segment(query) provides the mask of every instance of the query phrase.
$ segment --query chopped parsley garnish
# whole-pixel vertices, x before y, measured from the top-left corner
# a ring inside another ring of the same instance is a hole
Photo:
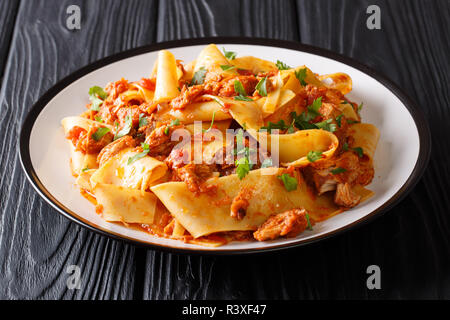
[[[327,120],[317,123],[310,123],[310,121],[321,115],[319,112],[319,110],[322,105],[322,97],[318,97],[320,98],[315,99],[311,105],[307,107],[307,112],[302,112],[299,116],[294,112],[291,113],[291,117],[293,118],[293,123],[297,128],[301,130],[316,129],[323,129],[332,132],[336,131],[336,125],[331,123],[332,121],[331,119]]]
[[[349,119],[347,119],[347,123],[349,124],[353,124],[358,123],[360,122],[355,120]]]
[[[239,80],[235,80],[234,83],[234,88],[235,92],[239,94],[240,95],[247,96],[247,94],[242,84]]]
[[[91,107],[90,109],[94,111],[100,111],[100,106],[107,97],[108,95],[101,87],[97,86],[94,86],[89,89],[89,98],[91,102]]]
[[[363,103],[361,103],[357,108],[357,110],[358,114],[359,114],[363,107]]]
[[[336,117],[336,123],[337,123],[339,127],[341,127],[341,123],[342,117],[345,115],[342,114]]]
[[[291,67],[279,60],[277,60],[276,65],[276,67],[280,70],[286,70],[291,69]]]
[[[305,215],[307,222],[307,226],[308,230],[313,230],[312,225],[310,221],[310,218],[308,213],[305,214]]]
[[[240,180],[242,180],[249,172],[251,168],[248,157],[241,157],[240,159],[236,160],[236,172]]]
[[[127,115],[125,118],[125,124],[123,128],[118,132],[116,134],[114,138],[114,140],[116,140],[128,134],[129,134],[130,131],[132,127],[132,119],[130,115]],[[116,129],[118,128],[118,124],[116,124]]]
[[[87,166],[81,170],[83,171],[81,172],[85,172],[91,169]]]
[[[206,129],[201,130],[205,133],[211,130],[213,126],[215,118],[216,111],[214,111],[212,116],[212,120],[209,128],[205,130]]]
[[[358,157],[362,158],[364,154],[363,153],[363,149],[360,147],[355,147],[357,148],[352,148],[352,150],[356,152],[358,156]]]
[[[253,101],[251,98],[247,97],[247,94],[242,84],[239,80],[235,80],[234,83],[234,89],[237,94],[238,92],[238,95],[234,97],[234,100],[245,101]]]
[[[343,149],[344,151],[348,151],[349,149],[348,144],[346,141],[343,145]]]
[[[234,99],[234,100],[241,101],[252,101],[254,100],[246,96],[238,95],[239,96],[235,96]]]
[[[317,129],[317,126],[314,124],[309,123],[309,118],[305,112],[303,112],[299,115],[295,114],[297,113],[292,111],[291,116],[293,119],[294,126],[301,130],[316,129]]]
[[[268,158],[264,159],[264,160],[261,165],[261,168],[265,168],[272,167],[273,165],[273,163],[272,158]]]
[[[332,119],[328,119],[321,122],[315,123],[316,126],[320,129],[322,129],[331,132],[335,132],[337,128],[336,129],[336,124],[334,124],[332,123]]]
[[[104,122],[102,118],[99,116],[95,116],[94,120],[95,118],[95,121],[103,123]]]
[[[142,152],[137,154],[133,156],[128,158],[127,165],[129,165],[138,160],[146,156],[149,152],[149,145],[146,143],[141,143],[141,146],[143,150]]]
[[[269,121],[267,125],[260,128],[261,129],[265,129],[269,132],[267,133],[272,133],[270,132],[275,129],[282,130],[286,130],[290,126],[286,125],[285,121],[282,119],[275,123]]]
[[[255,88],[261,96],[267,96],[267,84],[266,86],[267,81],[267,77],[265,77],[259,81]]]
[[[294,133],[295,132],[294,125],[295,120],[293,120],[291,124],[288,126],[287,133],[290,134]]]
[[[309,151],[308,155],[307,153],[307,158],[310,162],[314,162],[322,158],[322,152],[318,151]]]
[[[139,116],[139,128],[144,126],[148,125],[148,121],[147,118],[144,113],[140,113]]]
[[[238,154],[244,147],[244,133],[242,129],[239,129],[236,135],[236,154]]]
[[[205,67],[201,67],[200,69],[195,72],[191,81],[190,86],[195,85],[203,84],[206,74],[207,71]]]
[[[347,171],[347,169],[339,167],[336,168],[331,170],[331,173],[335,175],[338,174],[342,173]]]
[[[280,176],[277,176],[277,178],[281,180],[283,183],[285,188],[288,192],[293,191],[297,189],[298,182],[296,178],[290,176],[289,174],[285,173]]]
[[[231,70],[235,68],[235,66],[229,65],[220,65],[221,69],[224,71],[226,71]]]
[[[318,97],[320,98],[315,99],[311,105],[307,107],[308,112],[308,116],[309,120],[313,120],[315,118],[320,115],[319,110],[321,108],[322,104],[322,97]]]
[[[169,135],[169,131],[172,126],[179,125],[180,123],[179,119],[176,119],[172,120],[170,124],[165,128],[164,133],[167,137]]]
[[[222,49],[225,57],[230,60],[232,60],[236,58],[237,53],[235,52],[230,51],[226,51],[224,47]]]
[[[95,133],[92,134],[92,138],[96,141],[99,141],[103,136],[109,132],[110,132],[110,129],[106,127],[101,127],[97,129]]]
[[[302,86],[306,86],[307,84],[305,80],[307,75],[307,69],[305,68],[303,68],[295,72],[295,75],[296,77],[299,81]]]

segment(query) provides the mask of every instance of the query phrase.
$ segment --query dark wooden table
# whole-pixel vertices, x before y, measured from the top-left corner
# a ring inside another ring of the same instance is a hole
[[[448,134],[450,123],[450,1],[414,0],[393,1],[369,0],[356,1],[310,0],[287,1],[191,0],[130,1],[84,0],[1,0],[0,5],[0,65],[1,83],[0,106],[0,299],[290,299],[359,298],[363,299],[450,298],[450,139]],[[353,58],[378,70],[403,88],[423,109],[431,128],[433,148],[430,164],[419,184],[397,207],[371,223],[326,241],[274,254],[233,257],[188,256],[143,249],[101,236],[80,227],[61,216],[40,198],[25,178],[18,157],[18,134],[28,110],[48,88],[75,70],[103,57],[131,48],[162,41],[193,37],[242,35],[292,40],[325,48]],[[71,31],[66,28],[67,6],[77,4],[82,13],[81,30]],[[366,268],[373,263],[381,267],[381,290],[368,290]],[[374,3],[381,8],[381,30],[368,30],[366,8]],[[73,264],[81,267],[81,290],[67,289],[67,266]]]

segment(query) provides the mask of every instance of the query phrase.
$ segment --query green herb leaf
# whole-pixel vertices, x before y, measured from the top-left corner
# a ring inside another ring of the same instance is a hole
[[[141,146],[143,150],[142,152],[137,154],[133,156],[128,158],[127,165],[129,165],[142,158],[146,156],[149,152],[149,145],[146,143],[141,143]]]
[[[267,125],[260,128],[261,129],[265,129],[269,132],[267,133],[271,133],[271,130],[277,129],[280,130],[284,130],[288,129],[289,126],[284,123],[286,122],[282,119],[275,123],[269,121]]]
[[[215,118],[216,111],[214,111],[212,116],[212,120],[210,126],[207,130],[203,129],[202,131],[205,133],[211,130],[213,126]]]
[[[346,141],[343,145],[343,149],[344,151],[348,151],[349,150],[348,145],[348,144]]]
[[[104,122],[102,118],[99,116],[95,116],[94,120],[95,118],[95,121],[103,123]]]
[[[242,129],[239,129],[235,137],[236,141],[236,148],[235,153],[236,155],[240,153],[244,148],[244,133]]]
[[[247,96],[247,94],[242,84],[239,80],[235,80],[234,83],[234,89],[235,91],[238,95]]]
[[[224,54],[227,59],[232,60],[236,58],[237,53],[235,52],[230,51],[226,51],[224,47],[222,49]]]
[[[148,121],[147,118],[144,113],[140,113],[139,116],[139,128],[144,126],[148,125]]]
[[[110,132],[110,129],[106,127],[99,127],[96,131],[96,132],[92,134],[92,138],[96,141],[99,141],[103,136],[109,132]]]
[[[307,69],[305,68],[303,68],[295,72],[295,75],[296,77],[299,81],[302,86],[306,86],[307,84],[305,80],[307,75]]]
[[[83,171],[81,172],[85,172],[91,169],[87,166],[81,170]]]
[[[290,134],[291,134],[295,132],[294,125],[294,121],[288,126],[287,133]]]
[[[273,165],[273,163],[272,158],[268,158],[264,159],[264,160],[261,165],[261,168],[265,168],[272,167]]]
[[[220,65],[221,69],[224,71],[232,70],[233,69],[237,67],[230,65]]]
[[[341,123],[342,117],[345,115],[342,114],[336,117],[336,121],[338,125],[338,127],[341,127]]]
[[[349,124],[353,124],[358,123],[360,122],[355,120],[349,119],[347,119],[347,123]]]
[[[311,151],[307,154],[307,158],[310,162],[314,162],[322,158],[322,152],[318,151]]]
[[[291,69],[291,67],[282,62],[283,61],[277,60],[276,65],[276,67],[280,70],[286,70]]]
[[[114,140],[116,140],[128,134],[129,134],[130,131],[132,127],[132,119],[130,115],[127,115],[125,118],[125,124],[123,128],[118,132],[116,134],[114,138]],[[116,126],[116,131],[118,128],[118,123]]]
[[[303,112],[299,115],[296,114],[296,112],[291,112],[291,114],[290,114],[293,119],[293,123],[298,129],[303,130],[313,129],[317,129],[317,127],[315,124],[309,123],[310,119],[309,118],[305,112]]]
[[[266,82],[267,84],[267,76],[265,77],[259,81],[255,88],[261,96],[267,96],[267,87]]]
[[[339,167],[336,168],[332,170],[331,169],[331,173],[335,175],[335,174],[339,174],[347,171],[347,169]]]
[[[360,147],[355,147],[357,148],[352,148],[352,150],[356,152],[360,158],[362,158],[364,154],[363,151],[364,150]]]
[[[234,100],[241,101],[252,101],[254,100],[246,96],[238,95],[239,96],[235,96],[234,99]]]
[[[309,215],[307,212],[305,215],[307,222],[308,230],[313,230],[312,224],[311,224]]]
[[[250,165],[249,160],[247,157],[243,157],[237,160],[236,159],[236,163],[237,169],[236,167],[236,172],[240,180],[241,180],[248,174],[250,170]]]
[[[108,96],[108,95],[101,87],[97,86],[94,86],[89,89],[89,94],[90,96],[94,96],[94,95],[99,97],[100,99],[105,100]]]
[[[357,110],[358,114],[359,114],[363,107],[363,103],[361,103],[357,108]]]
[[[293,191],[297,189],[298,182],[296,178],[292,177],[288,174],[285,173],[280,176],[277,176],[277,178],[281,180],[283,183],[285,188],[288,192]]]
[[[90,109],[94,111],[100,111],[100,106],[107,97],[108,95],[101,87],[97,86],[94,86],[89,89],[89,98],[91,102],[91,107]]]
[[[311,105],[307,107],[308,112],[308,116],[309,120],[313,120],[315,118],[320,115],[319,110],[321,108],[322,104],[322,97],[318,97],[320,98],[315,99]]]
[[[200,67],[199,70],[195,72],[191,81],[190,86],[195,85],[203,84],[206,75],[207,69],[206,71],[205,67]]]
[[[330,119],[320,122],[314,124],[320,129],[327,130],[325,131],[335,132],[337,128],[336,129],[336,124],[334,124],[332,123],[332,119]]]
[[[169,132],[170,128],[171,127],[175,125],[179,125],[180,123],[179,119],[176,119],[172,120],[170,124],[165,128],[164,133],[164,134],[168,136],[170,131]]]

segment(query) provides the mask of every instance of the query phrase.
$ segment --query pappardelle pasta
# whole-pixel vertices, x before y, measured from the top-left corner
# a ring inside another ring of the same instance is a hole
[[[280,61],[272,62],[249,56],[241,56],[212,44],[205,47],[194,61],[185,64],[167,50],[160,51],[151,75],[138,81],[119,80],[102,87],[94,86],[89,89],[89,101],[82,115],[64,118],[62,124],[70,146],[72,172],[83,195],[95,204],[96,210],[105,220],[144,230],[150,234],[208,246],[218,246],[233,241],[264,241],[284,237],[294,237],[305,231],[313,229],[315,224],[358,205],[373,195],[366,187],[374,177],[373,159],[380,133],[375,126],[361,122],[361,106],[345,97],[352,89],[352,79],[345,73],[317,75],[305,66],[291,67]]]

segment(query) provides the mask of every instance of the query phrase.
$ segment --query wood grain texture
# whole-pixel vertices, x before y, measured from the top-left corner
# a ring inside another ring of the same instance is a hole
[[[3,73],[4,67],[6,63],[7,57],[11,43],[11,39],[15,24],[15,21],[18,9],[19,4],[19,0],[13,0],[9,1],[1,1],[0,4],[0,60],[0,86]]]
[[[160,2],[158,16],[158,26],[157,37],[158,41],[211,36],[242,36],[272,38],[290,40],[298,40],[297,26],[294,3],[290,1],[280,1],[268,0],[250,1],[246,0],[242,1],[236,0],[225,1],[217,0],[170,0]]]
[[[61,216],[41,199],[26,180],[19,163],[17,141],[21,124],[28,110],[45,91],[59,80],[79,68],[95,60],[134,47],[154,42],[155,31],[156,3],[152,1],[69,1],[21,1],[7,64],[1,94],[0,130],[2,138],[1,150],[0,187],[0,298],[15,299],[49,299],[69,298],[86,299],[119,299],[132,298],[140,286],[135,284],[136,262],[136,249],[132,246],[103,237],[77,226]],[[66,8],[73,4],[79,5],[82,13],[82,24],[80,31],[69,31],[66,27]],[[82,275],[82,290],[67,290],[67,267],[72,264],[79,265]]]
[[[421,181],[412,193],[398,206],[387,215],[365,228],[361,238],[350,237],[363,244],[383,244],[383,250],[371,258],[372,262],[382,265],[382,270],[389,272],[389,277],[384,282],[385,286],[379,297],[388,298],[450,298],[449,279],[449,215],[450,202],[448,195],[450,172],[447,159],[450,155],[448,135],[445,130],[450,119],[449,80],[450,66],[448,62],[449,38],[449,26],[445,17],[449,17],[450,1],[359,1],[358,3],[347,1],[337,2],[320,0],[315,7],[310,1],[297,1],[299,21],[304,21],[299,25],[300,41],[342,53],[370,66],[384,74],[394,81],[414,99],[425,113],[431,128],[433,147],[430,165]],[[366,8],[372,4],[378,5],[381,10],[381,30],[368,30],[365,26],[367,17]],[[311,23],[319,17],[325,22],[320,24]],[[393,232],[386,232],[387,228],[394,228]]]
[[[129,298],[159,299],[343,299],[450,298],[450,224],[448,191],[450,187],[449,146],[446,129],[450,121],[449,66],[448,59],[450,2],[446,0],[359,1],[307,0],[286,1],[190,0],[140,1],[35,1],[21,1],[8,56],[0,97],[0,133],[4,140],[0,147],[0,248],[0,298],[124,299]],[[433,143],[433,157],[423,179],[408,197],[387,214],[360,228],[323,242],[274,254],[239,257],[217,257],[180,255],[140,249],[97,235],[68,222],[41,200],[26,181],[19,164],[16,145],[20,125],[27,111],[43,92],[59,79],[94,60],[139,45],[175,39],[215,36],[250,36],[293,40],[329,49],[354,58],[380,71],[402,87],[424,110],[431,127]],[[73,33],[65,28],[65,10],[69,4],[79,4],[83,13],[82,29]],[[83,269],[82,290],[67,290],[65,270],[69,264],[79,264]],[[366,286],[366,267],[372,264],[380,265],[382,273],[382,290],[368,290]],[[381,7],[382,29],[371,31],[366,28],[366,7],[375,3]]]

